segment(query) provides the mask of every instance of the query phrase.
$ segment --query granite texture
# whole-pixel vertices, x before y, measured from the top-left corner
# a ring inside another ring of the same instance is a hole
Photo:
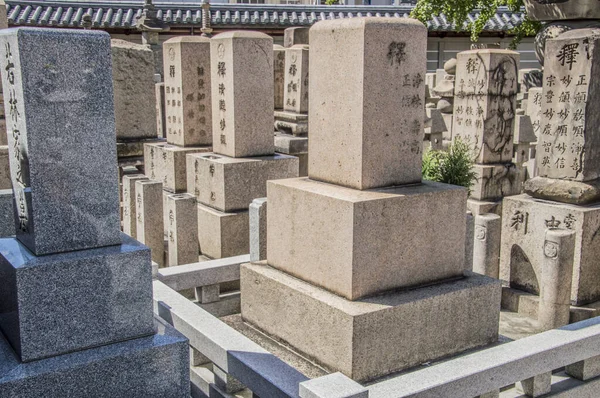
[[[600,8],[597,0],[526,0],[524,1],[528,18],[535,21],[575,20],[578,19],[600,19]]]
[[[279,154],[268,156],[245,158],[233,158],[212,153],[195,157],[194,167],[188,171],[194,175],[188,175],[188,179],[194,179],[196,185],[197,197],[199,202],[224,212],[247,210],[250,203],[257,198],[265,197],[267,193],[267,181],[288,178],[298,177],[299,163],[297,157]]]
[[[168,266],[172,266],[198,262],[199,253],[198,238],[198,227],[196,205],[196,200],[193,195],[186,193],[184,194],[168,195],[166,208],[167,214]]]
[[[280,133],[289,134],[302,137],[308,135],[308,114],[302,114],[293,112],[285,111],[275,111],[274,115],[275,117],[275,130]]]
[[[0,237],[6,237],[15,235],[16,233],[14,222],[14,200],[13,191],[10,189],[4,189],[0,191]]]
[[[295,45],[286,49],[285,70],[284,110],[295,113],[308,114],[308,104],[309,94],[308,90],[309,82],[309,45]]]
[[[152,333],[152,307],[151,266],[149,249],[125,234],[121,234],[122,245],[41,256],[36,256],[17,240],[13,238],[0,239],[0,280],[4,281],[0,287],[0,328],[19,356],[25,362],[134,338]]]
[[[585,205],[600,201],[600,180],[596,180],[583,182],[539,177],[535,177],[528,180],[524,183],[523,191],[529,195],[536,198],[550,200],[564,203],[580,205]]]
[[[122,218],[123,232],[132,237],[137,239],[137,213],[136,204],[135,181],[148,180],[148,177],[142,174],[133,174],[131,175],[124,175],[122,185],[122,199],[123,203],[122,212]]]
[[[273,39],[264,33],[245,31],[232,31],[218,34],[211,39],[211,59],[213,134],[213,152],[232,157],[243,157],[269,155],[274,153],[273,140],[274,110]]]
[[[10,169],[9,149],[8,145],[2,145],[0,148],[0,189],[11,189],[12,187]],[[4,134],[6,137],[6,133],[0,130],[0,134]]]
[[[501,227],[501,218],[498,214],[489,213],[485,214],[477,215],[474,218],[473,238],[472,265],[472,271],[484,275],[497,279],[499,278],[499,265],[500,249]]]
[[[278,45],[273,45],[273,61],[274,83],[274,109],[282,109],[284,102],[285,61],[285,50],[282,46]]]
[[[502,164],[473,164],[473,170],[476,175],[476,179],[471,188],[470,198],[477,200],[485,200],[490,201],[499,200],[503,197],[520,194],[522,190],[523,180],[523,169],[512,163],[504,163]]]
[[[426,54],[427,29],[422,23],[412,19],[367,17],[318,21],[310,31],[309,131],[311,135],[309,142],[309,178],[358,189],[365,189],[420,182],[421,174],[425,92]]]
[[[301,398],[368,398],[369,394],[366,388],[338,372],[331,374],[301,383],[299,387],[299,394]]]
[[[600,113],[597,109],[600,98],[600,81],[595,78],[600,72],[600,28],[598,29],[582,29],[572,30],[546,42],[546,57],[544,71],[541,126],[536,154],[539,176],[557,179],[564,179],[578,181],[590,181],[600,178]]]
[[[163,194],[162,185],[159,181],[151,180],[136,180],[135,185],[136,215],[136,227],[137,239],[151,249],[152,255],[152,261],[156,262],[160,267],[164,266],[164,233],[165,231],[163,211]]]
[[[211,146],[183,147],[163,143],[144,144],[144,153],[145,174],[151,178],[162,182],[165,190],[172,193],[194,192],[187,188],[187,166],[186,157],[188,154],[211,151]]]
[[[57,29],[16,28],[0,31],[0,43],[4,63],[2,81],[5,92],[11,92],[14,102],[4,102],[9,124],[9,147],[19,149],[11,152],[11,171],[17,206],[17,238],[37,255],[120,244],[119,196],[115,136],[115,124],[110,50],[110,37],[106,32]]]
[[[570,299],[572,305],[583,305],[600,300],[600,265],[597,260],[600,253],[600,241],[597,237],[600,226],[600,204],[580,206],[536,199],[524,194],[503,199],[500,262],[500,278],[506,285],[535,294],[540,294],[541,278],[543,267],[545,234],[546,228],[558,228],[572,230],[576,232],[572,282]]]
[[[308,151],[308,137],[298,137],[288,134],[283,134],[279,133],[274,136],[274,141],[276,153],[277,152],[290,155],[295,155],[309,152]]]
[[[267,182],[267,193],[269,208],[267,216],[267,257],[269,265],[352,300],[391,289],[418,285],[463,275],[464,266],[466,189],[450,185],[428,182],[411,186],[361,191],[302,178]]]
[[[499,281],[475,274],[456,280],[408,291],[398,290],[359,301],[350,301],[261,263],[242,264],[240,269],[242,300],[241,312],[243,319],[272,336],[292,346],[297,351],[331,371],[340,371],[354,380],[365,381],[418,365],[431,360],[495,342],[498,338],[498,331],[501,288]],[[450,311],[458,307],[461,311]]]
[[[513,141],[514,121],[516,114],[516,96],[518,88],[518,68],[520,57],[518,52],[498,49],[485,49],[460,52],[457,56],[457,70],[455,86],[453,128],[453,139],[458,138],[470,144],[475,157],[475,163],[498,163],[511,162],[513,155]]]
[[[166,137],[166,116],[165,112],[166,108],[165,93],[165,87],[164,82],[155,83],[155,101],[156,113],[157,121],[156,119],[157,129],[157,137]]]
[[[152,138],[157,136],[156,115],[156,109],[154,97],[155,92],[154,71],[154,56],[152,52],[147,46],[117,39],[111,39],[111,45],[112,63],[113,67],[112,71],[114,95],[116,134],[118,140],[127,140],[145,138]]]
[[[149,336],[112,344],[28,363],[22,363],[17,360],[9,345],[0,334],[0,397],[25,398],[52,397],[87,398],[91,396],[101,398],[127,397],[136,398],[185,398],[190,397],[188,340],[176,330],[162,321],[155,320],[155,333]]]
[[[166,133],[168,143],[183,146],[211,145],[213,138],[212,128],[213,128],[211,105],[211,72],[210,39],[202,36],[181,36],[171,38],[163,43],[163,62],[164,66]]]
[[[306,27],[292,27],[284,29],[284,47],[287,48],[291,47],[295,45],[309,45],[309,34],[310,28]]]
[[[257,261],[266,260],[267,256],[267,238],[266,234],[267,228],[267,198],[258,198],[253,200],[249,207],[249,218],[250,256],[250,261]]]
[[[198,235],[200,250],[203,255],[215,259],[236,256],[249,253],[249,222],[248,211],[225,213],[199,203],[197,208],[198,214]]]

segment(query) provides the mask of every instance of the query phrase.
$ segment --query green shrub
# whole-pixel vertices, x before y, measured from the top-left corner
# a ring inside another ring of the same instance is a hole
[[[424,153],[422,170],[423,178],[427,180],[462,186],[469,189],[474,183],[476,179],[476,175],[473,169],[473,158],[470,146],[461,140],[455,139],[447,151],[435,150],[430,150]]]

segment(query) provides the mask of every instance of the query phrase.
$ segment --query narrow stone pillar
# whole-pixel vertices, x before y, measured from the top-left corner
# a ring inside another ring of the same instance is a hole
[[[249,207],[249,216],[250,228],[249,232],[250,236],[250,261],[260,261],[266,259],[267,243],[267,223],[267,198],[259,198],[253,200]]]
[[[199,366],[210,363],[211,361],[204,355],[201,352],[190,346],[189,349],[190,362],[190,366]]]
[[[501,217],[496,214],[490,213],[475,216],[473,252],[473,272],[489,276],[498,279],[499,275],[500,235],[501,237]]]
[[[150,180],[138,180],[135,184],[135,190],[137,218],[137,239],[151,249],[152,257],[152,261],[156,262],[160,267],[164,267],[164,237],[163,214],[162,183],[158,181]]]
[[[198,228],[196,204],[195,196],[187,194],[167,195],[167,229],[168,251],[168,265],[171,266],[198,262],[199,253],[198,238]]]
[[[551,230],[546,230],[546,235],[543,249],[544,253],[542,265],[540,305],[539,303],[538,320],[543,330],[548,330],[557,328],[569,324],[569,318],[573,266],[575,239],[575,231],[569,230]]]
[[[219,301],[220,297],[220,284],[214,284],[212,285],[201,286],[195,288],[195,296],[197,301],[202,304],[206,304]]]
[[[465,246],[465,271],[473,271],[473,252],[474,230],[474,215],[469,210],[466,215],[466,223]]]
[[[123,178],[122,188],[123,200],[123,232],[137,239],[136,203],[135,186],[135,181],[148,180],[147,176],[140,174],[134,174],[132,175],[124,175]]]
[[[242,390],[246,387],[240,382],[232,376],[227,373],[215,365],[213,365],[213,371],[215,378],[215,385],[220,389],[228,394],[233,394]]]
[[[516,386],[518,391],[528,396],[533,398],[542,396],[551,392],[551,372],[546,372],[528,379],[518,382]]]
[[[600,375],[600,356],[595,356],[582,361],[577,362],[566,367],[566,373],[575,378],[584,381],[591,379]]]

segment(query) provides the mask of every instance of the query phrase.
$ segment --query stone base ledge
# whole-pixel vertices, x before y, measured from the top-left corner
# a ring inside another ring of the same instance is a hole
[[[524,185],[524,192],[535,198],[555,201],[568,204],[585,205],[600,201],[600,180],[584,182],[556,179],[541,177],[535,177],[526,181]]]

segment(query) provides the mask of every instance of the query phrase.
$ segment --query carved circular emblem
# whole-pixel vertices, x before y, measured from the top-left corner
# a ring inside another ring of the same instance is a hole
[[[294,51],[291,55],[291,59],[292,63],[296,63],[297,61],[298,56]]]
[[[558,244],[554,242],[548,241],[546,241],[544,245],[544,255],[549,258],[553,258],[551,259],[557,258],[558,254]]]
[[[218,58],[222,59],[224,57],[225,51],[224,45],[221,43],[220,45],[219,43],[217,50]]]
[[[486,239],[486,227],[478,225],[476,225],[475,228],[475,238],[478,240],[482,241]]]
[[[170,47],[168,51],[168,55],[170,60],[173,61],[175,60],[176,53],[174,48]]]

